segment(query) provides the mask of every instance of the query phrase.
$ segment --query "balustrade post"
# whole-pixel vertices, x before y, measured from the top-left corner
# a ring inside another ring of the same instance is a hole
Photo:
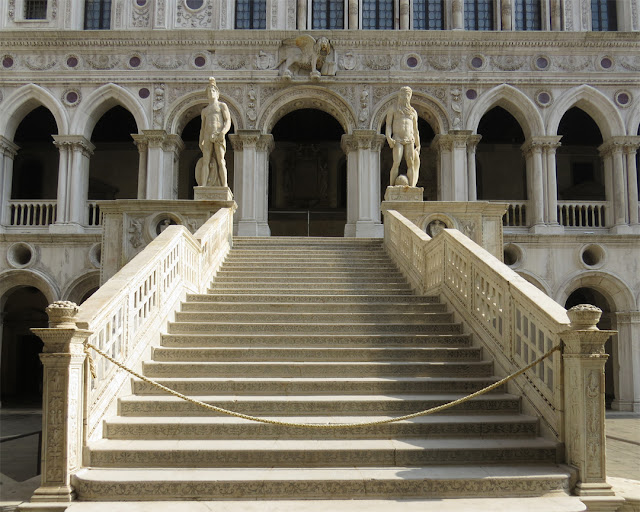
[[[31,330],[45,342],[43,352],[40,356],[43,366],[42,461],[41,485],[35,492],[30,501],[39,503],[46,502],[67,504],[75,498],[75,493],[71,484],[71,475],[82,467],[84,392],[84,372],[85,356],[83,343],[89,337],[90,331],[78,329],[75,320],[78,309],[75,303],[64,301],[57,301],[45,309],[49,317],[49,327]]]
[[[16,144],[0,135],[0,227],[10,225],[10,207],[9,203],[11,196],[13,169],[14,160],[19,148]]]
[[[604,367],[608,356],[605,352],[604,345],[607,340],[616,331],[601,331],[596,326],[602,312],[595,306],[582,304],[571,308],[567,313],[571,322],[570,329],[560,334],[564,344],[563,358],[564,370],[564,429],[566,456],[566,462],[578,469],[578,482],[575,490],[576,494],[583,496],[613,496],[614,494],[606,480],[605,447],[605,434]]]

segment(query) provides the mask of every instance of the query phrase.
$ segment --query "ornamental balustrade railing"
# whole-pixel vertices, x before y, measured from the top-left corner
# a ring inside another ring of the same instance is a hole
[[[527,201],[523,201],[517,202],[511,201],[508,203],[507,210],[503,217],[503,226],[508,227],[527,227]]]
[[[602,228],[607,227],[605,214],[607,206],[607,201],[590,201],[586,202],[570,201],[558,201],[558,221],[562,226],[582,228],[586,227],[593,228]]]
[[[384,228],[384,246],[418,294],[441,294],[494,360],[496,373],[500,376],[510,375],[558,345],[563,344],[562,354],[557,352],[510,383],[509,390],[523,397],[523,412],[541,417],[541,435],[565,444],[565,461],[577,469],[578,479],[575,492],[582,495],[612,495],[611,487],[606,483],[604,441],[604,366],[607,356],[604,351],[604,344],[614,331],[600,331],[596,327],[601,311],[592,306],[582,305],[567,311],[488,252],[455,229],[445,229],[432,239],[415,225],[396,211],[385,211]]]
[[[33,228],[46,228],[50,225],[55,223],[57,219],[57,200],[11,200],[9,203],[9,225]],[[100,226],[101,222],[100,209],[95,201],[87,201],[87,226],[92,227]]]
[[[44,368],[42,470],[41,484],[32,498],[32,502],[69,502],[75,498],[70,476],[83,466],[83,450],[89,440],[101,438],[104,417],[115,412],[118,397],[128,381],[128,374],[94,354],[95,368],[88,363],[84,342],[89,343],[131,368],[140,369],[142,356],[150,347],[159,344],[160,334],[188,293],[203,293],[215,275],[232,245],[233,215],[234,208],[222,208],[193,235],[183,226],[170,226],[101,287],[81,307],[63,300],[48,306],[49,328],[32,330],[45,342],[41,357]]]

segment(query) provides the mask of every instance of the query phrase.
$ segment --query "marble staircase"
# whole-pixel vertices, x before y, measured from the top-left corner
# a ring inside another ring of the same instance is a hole
[[[492,364],[472,342],[472,336],[437,297],[416,296],[385,253],[380,240],[358,239],[273,238],[238,238],[207,294],[189,296],[143,369],[144,375],[188,396],[241,413],[301,423],[337,423],[366,422],[412,413],[459,398],[496,381]],[[377,426],[316,430],[263,424],[215,413],[167,394],[140,379],[133,379],[131,395],[120,398],[119,415],[104,422],[104,439],[89,444],[85,458],[86,466],[72,477],[78,500],[293,499],[361,499],[523,497],[549,496],[567,497],[573,474],[562,463],[563,447],[540,436],[538,419],[520,413],[520,399],[501,388],[438,414]],[[580,502],[572,498],[569,510],[582,510]]]

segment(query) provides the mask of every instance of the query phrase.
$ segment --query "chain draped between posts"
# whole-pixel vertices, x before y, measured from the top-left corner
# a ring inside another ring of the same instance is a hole
[[[122,364],[90,343],[85,342],[85,350],[93,378],[97,378],[94,372],[95,365],[88,349],[92,349],[112,363],[139,379],[183,400],[205,409],[251,421],[280,426],[289,427],[321,429],[355,428],[369,426],[383,425],[406,420],[439,412],[463,403],[497,388],[514,379],[552,355],[556,351],[561,350],[561,344],[557,345],[527,366],[508,376],[480,390],[459,399],[434,407],[414,413],[398,417],[368,422],[354,423],[298,423],[282,421],[253,416],[229,410],[194,399],[171,389],[140,374]]]

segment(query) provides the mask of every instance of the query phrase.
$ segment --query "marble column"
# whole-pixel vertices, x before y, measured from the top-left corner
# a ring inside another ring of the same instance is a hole
[[[464,29],[464,7],[463,0],[452,0],[452,21],[451,28],[455,30],[460,30]]]
[[[631,136],[626,138],[627,140],[624,145],[624,151],[626,163],[627,175],[627,181],[629,213],[629,223],[636,233],[638,232],[639,216],[638,188],[637,175],[637,164],[636,157],[640,144],[640,136]]]
[[[640,311],[616,312],[616,325],[618,332],[618,348],[617,393],[611,408],[616,410],[632,412],[640,412]]]
[[[550,0],[551,20],[551,31],[558,31],[562,30],[562,5],[561,0]]]
[[[374,130],[354,130],[352,134],[342,135],[341,146],[347,157],[347,223],[345,227],[345,237],[383,237],[383,230],[380,214],[380,151],[386,138]]]
[[[52,507],[45,510],[58,510],[55,504],[67,504],[75,498],[75,493],[71,483],[71,475],[82,466],[84,390],[84,370],[85,356],[83,344],[91,332],[78,329],[75,323],[75,316],[78,310],[73,302],[59,301],[50,305],[46,310],[49,317],[49,327],[31,330],[45,342],[41,357],[43,368],[42,455],[41,484],[31,499],[32,503],[51,503]]]
[[[501,0],[501,22],[502,30],[509,31],[513,30],[513,23],[512,12],[513,8],[512,4],[512,0]]]
[[[139,153],[138,182],[137,199],[145,199],[147,195],[146,191],[147,189],[147,165],[148,143],[147,139],[144,135],[136,134],[130,134],[134,140],[134,143],[138,149]]]
[[[399,9],[400,18],[399,16],[400,27],[398,27],[402,30],[410,30],[410,4],[409,0],[400,0]]]
[[[476,145],[480,139],[469,130],[451,130],[448,134],[435,136],[433,143],[439,151],[439,169],[438,200],[445,201],[467,201],[470,193],[469,187],[468,152],[468,144]]]
[[[564,376],[564,428],[566,459],[567,463],[577,469],[577,482],[575,493],[582,496],[614,496],[613,490],[606,480],[605,435],[604,367],[608,356],[604,350],[604,344],[615,331],[599,331],[596,326],[602,311],[592,305],[579,305],[570,309],[567,313],[571,322],[570,330],[560,334],[564,344],[563,356]]]
[[[50,231],[58,233],[69,232],[81,232],[88,219],[88,212],[87,205],[89,182],[89,169],[90,159],[95,149],[94,145],[82,135],[53,135],[54,143],[60,151],[57,197],[57,222],[50,226]]]
[[[13,168],[14,160],[19,148],[15,143],[0,135],[0,230],[2,230],[2,226],[8,226],[10,223],[10,208],[9,203],[11,199]]]
[[[297,0],[297,30],[307,30],[307,0]]]
[[[544,192],[545,184],[543,173],[542,143],[536,139],[529,139],[523,144],[522,149],[526,159],[529,210],[530,212],[529,216],[530,231],[537,232],[544,227],[545,209],[545,196]]]
[[[598,149],[604,162],[605,176],[606,196],[607,200],[610,204],[609,211],[613,214],[609,217],[608,222],[612,227],[612,231],[616,233],[625,233],[629,232],[629,211],[628,192],[627,188],[628,184],[626,162],[623,153],[624,149],[625,137],[612,137],[599,147]]]
[[[477,201],[477,180],[476,157],[476,152],[477,146],[483,136],[480,135],[469,135],[467,142],[467,164],[468,186],[467,184],[468,192],[468,201]]]
[[[268,224],[268,178],[269,154],[274,147],[273,136],[269,134],[263,134],[258,130],[237,130],[235,134],[228,136],[234,148],[234,196],[238,206],[234,221],[237,236],[270,236],[270,231]]]
[[[557,175],[557,164],[556,155],[557,149],[560,145],[561,136],[549,136],[543,138],[543,148],[546,166],[545,173],[547,194],[545,198],[546,200],[546,213],[545,220],[552,228],[560,230],[562,228],[559,223],[557,214],[558,206]]]
[[[359,0],[348,0],[348,27],[344,27],[349,29],[354,30],[358,29],[359,25]]]
[[[148,145],[147,154],[146,189],[146,199],[177,199],[177,174],[178,170],[177,157],[185,146],[179,136],[173,134],[169,134],[164,130],[143,130],[144,139]]]

